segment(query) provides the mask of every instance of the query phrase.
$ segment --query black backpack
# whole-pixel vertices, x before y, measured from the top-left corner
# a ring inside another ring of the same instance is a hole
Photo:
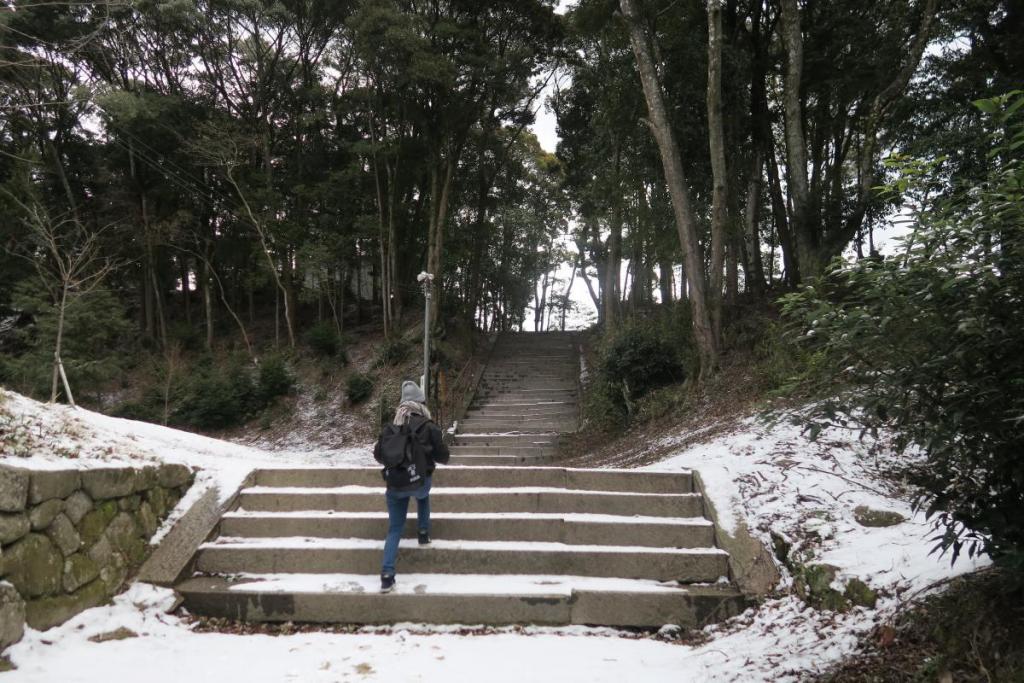
[[[430,446],[426,427],[428,420],[420,416],[412,416],[406,424],[399,426],[392,423],[383,428],[379,441],[381,460],[384,466],[382,475],[389,489],[410,490],[418,488],[428,474]]]

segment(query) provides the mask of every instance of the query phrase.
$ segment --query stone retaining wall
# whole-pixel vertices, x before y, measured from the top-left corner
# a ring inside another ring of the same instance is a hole
[[[133,468],[118,467],[82,469],[31,470],[0,464],[0,650],[21,638],[25,624],[41,631],[61,623],[83,610],[103,603],[116,594],[149,553],[148,541],[191,484],[195,475],[183,464]]]

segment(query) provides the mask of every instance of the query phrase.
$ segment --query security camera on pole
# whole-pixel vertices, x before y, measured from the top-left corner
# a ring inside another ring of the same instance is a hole
[[[435,275],[423,271],[416,277],[422,287],[425,299],[424,320],[424,340],[423,344],[424,362],[424,370],[421,385],[424,395],[429,398],[429,380],[430,310],[432,294],[432,283]]]

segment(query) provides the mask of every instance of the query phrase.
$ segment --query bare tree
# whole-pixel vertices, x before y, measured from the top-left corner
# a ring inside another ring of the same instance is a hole
[[[166,426],[169,422],[171,398],[176,377],[183,365],[183,351],[180,342],[173,341],[164,348],[164,366],[161,370],[163,376],[162,391],[163,405],[162,424]]]
[[[290,348],[295,348],[295,335],[289,293],[282,280],[273,256],[273,238],[265,222],[254,212],[245,192],[235,175],[235,170],[240,164],[241,150],[238,141],[233,137],[214,131],[203,139],[201,144],[194,147],[195,153],[211,164],[219,168],[239,199],[247,222],[252,226],[260,243],[260,250],[265,256],[269,270],[284,302],[285,318]]]
[[[64,390],[69,403],[74,406],[75,402],[63,365],[61,356],[66,312],[70,303],[94,290],[119,264],[102,253],[101,237],[109,225],[94,231],[88,230],[76,219],[53,220],[39,204],[27,204],[5,189],[5,194],[23,209],[25,223],[31,238],[27,245],[27,250],[13,253],[32,264],[57,310],[58,317],[54,351],[50,403],[57,401],[58,383],[62,381]]]

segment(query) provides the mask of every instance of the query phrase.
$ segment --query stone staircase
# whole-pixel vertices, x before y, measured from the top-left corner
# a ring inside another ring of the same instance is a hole
[[[459,423],[452,449],[452,465],[541,465],[551,463],[557,454],[559,440],[567,433],[575,432],[579,425],[578,387],[579,359],[576,334],[553,332],[549,333],[506,333],[497,340],[475,396],[465,417]]]
[[[234,509],[222,517],[212,539],[198,547],[187,579],[177,585],[187,609],[196,614],[243,620],[382,624],[401,622],[477,624],[582,624],[655,627],[670,623],[693,628],[733,616],[743,608],[743,597],[731,581],[728,553],[716,547],[716,533],[692,474],[523,466],[553,457],[557,438],[578,425],[575,348],[570,335],[507,335],[499,340],[470,413],[460,427],[452,466],[438,468],[431,497],[433,545],[421,548],[415,541],[415,515],[412,510],[398,561],[398,585],[395,593],[379,595],[379,570],[387,521],[379,472],[376,468],[300,468],[259,470],[240,493]],[[531,398],[536,391],[557,392],[540,400]]]

